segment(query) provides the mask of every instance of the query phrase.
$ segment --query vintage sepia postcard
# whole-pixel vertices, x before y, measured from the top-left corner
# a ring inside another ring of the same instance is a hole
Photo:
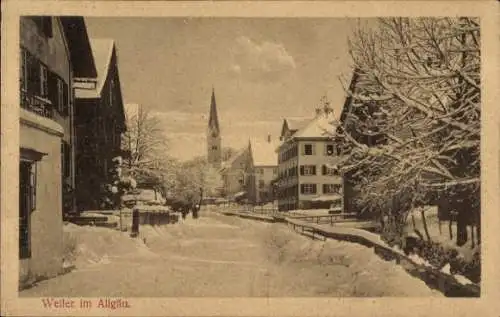
[[[499,316],[499,191],[498,54],[498,4],[494,2],[340,1],[301,2],[107,1],[7,1],[2,3],[1,214],[1,316],[312,316]]]

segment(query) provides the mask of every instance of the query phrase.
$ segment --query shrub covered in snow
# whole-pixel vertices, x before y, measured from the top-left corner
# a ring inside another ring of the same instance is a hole
[[[122,176],[122,162],[123,162],[121,157],[116,157],[111,160],[113,164],[109,171],[109,179],[108,183],[104,184],[103,188],[102,207],[105,208],[116,209],[121,206],[121,197],[128,192],[136,188],[137,186],[136,180],[129,176]]]
[[[460,274],[475,283],[479,283],[481,279],[481,266],[480,251],[476,250],[471,261],[467,261],[455,248],[446,248],[437,242],[430,241],[426,241],[419,239],[407,239],[404,251],[413,260],[417,263],[426,265],[427,264],[435,268],[442,270],[446,267],[446,271],[453,275]]]

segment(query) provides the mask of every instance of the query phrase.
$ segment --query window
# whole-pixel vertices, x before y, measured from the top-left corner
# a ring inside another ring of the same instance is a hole
[[[212,146],[212,150],[217,150],[217,146]]]
[[[340,194],[342,190],[342,186],[339,184],[323,184],[323,193],[326,194],[333,194],[335,193]]]
[[[263,188],[265,185],[265,184],[264,180],[259,180],[259,188]]]
[[[338,169],[337,168],[329,167],[325,165],[322,165],[322,175],[337,176],[339,175]]]
[[[332,144],[326,144],[325,147],[325,155],[330,156],[334,155],[334,145]]]
[[[301,184],[301,194],[316,194],[316,190],[317,188],[316,184]]]
[[[262,168],[260,169],[259,170],[259,171],[261,175],[264,174],[264,169]]]
[[[40,83],[41,75],[40,73],[41,69],[39,61],[27,51],[25,49],[26,67],[27,71],[26,72],[26,87],[29,94],[34,95],[39,95],[41,86]]]
[[[314,149],[313,144],[304,144],[303,150],[303,154],[306,155],[313,155],[314,153]]]
[[[34,162],[21,160],[20,163],[19,188],[19,255],[21,259],[27,258],[31,257],[31,214],[36,208],[36,165]]]
[[[301,165],[300,168],[300,175],[316,175],[316,166],[314,165]]]

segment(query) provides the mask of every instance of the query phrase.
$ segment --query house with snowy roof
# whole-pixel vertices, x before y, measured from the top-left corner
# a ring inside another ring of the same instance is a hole
[[[277,177],[278,165],[278,160],[276,150],[277,144],[276,140],[272,140],[271,135],[268,135],[267,140],[262,140],[254,138],[249,140],[248,148],[249,156],[249,161],[248,168],[246,173],[247,177],[247,197],[249,202],[253,204],[263,204],[274,201],[275,193],[274,186],[274,181]]]
[[[337,211],[342,211],[343,201],[343,178],[333,166],[339,160],[340,152],[335,143],[333,136],[335,130],[333,124],[336,117],[331,108],[317,109],[316,116],[312,119],[292,121],[285,118],[283,122],[280,138],[281,142],[277,148],[278,160],[277,194],[278,198],[278,207],[280,211],[286,211],[300,209],[313,209],[334,207]]]
[[[76,153],[76,194],[77,207],[79,210],[100,209],[100,188],[105,182],[113,158],[121,155],[121,134],[126,131],[126,122],[119,77],[117,48],[113,39],[91,39],[90,44],[97,71],[97,77],[82,77],[74,79],[75,97],[75,129],[77,142]]]
[[[246,195],[246,170],[248,169],[249,159],[249,151],[247,146],[241,149],[227,161],[221,163],[221,168],[217,171],[221,175],[223,186],[223,195],[230,198],[240,198]]]

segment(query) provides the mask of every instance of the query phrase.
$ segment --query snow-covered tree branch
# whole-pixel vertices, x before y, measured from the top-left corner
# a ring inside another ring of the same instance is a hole
[[[341,167],[352,172],[360,193],[359,197],[365,206],[374,207],[394,197],[407,196],[412,203],[425,201],[431,190],[450,197],[465,193],[473,199],[479,200],[480,151],[480,30],[478,20],[471,18],[381,18],[375,27],[359,27],[350,41],[350,50],[355,70],[352,84],[347,91],[351,107],[341,123],[336,123],[338,136],[349,150]]]

